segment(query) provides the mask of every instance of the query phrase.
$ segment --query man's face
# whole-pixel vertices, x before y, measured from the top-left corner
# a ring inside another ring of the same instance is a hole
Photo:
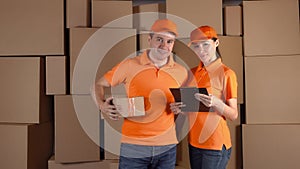
[[[148,39],[150,45],[151,51],[154,57],[159,60],[163,60],[168,57],[169,57],[173,49],[174,44],[175,40],[175,35],[172,34],[167,32],[162,32],[164,33],[154,33],[151,39],[150,35]]]

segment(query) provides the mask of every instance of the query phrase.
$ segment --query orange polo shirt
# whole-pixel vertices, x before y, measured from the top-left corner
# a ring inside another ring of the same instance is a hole
[[[214,112],[200,112],[196,113],[189,113],[190,127],[189,141],[192,146],[205,149],[221,150],[223,145],[225,145],[227,149],[231,147],[231,143],[230,132],[225,118],[218,115]],[[218,59],[205,68],[202,63],[197,67],[196,67],[191,70],[193,74],[198,87],[202,87],[207,88],[209,93],[214,95],[225,102],[232,98],[237,98],[237,83],[236,74],[229,68],[221,62],[221,59]]]
[[[158,69],[149,59],[146,51],[139,56],[133,58],[127,59],[114,67],[111,71],[107,72],[104,76],[109,83],[113,86],[123,83],[125,86],[128,97],[143,96],[146,113],[146,116],[125,118],[122,128],[122,138],[120,142],[143,145],[165,145],[178,143],[176,136],[174,119],[174,115],[170,110],[169,103],[174,102],[174,100],[169,88],[175,87],[179,87],[187,80],[187,70],[182,66],[174,62],[172,55],[167,64]]]

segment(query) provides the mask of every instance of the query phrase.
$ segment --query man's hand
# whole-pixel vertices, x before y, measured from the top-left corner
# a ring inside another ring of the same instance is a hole
[[[107,98],[103,104],[99,105],[99,107],[102,113],[106,115],[111,119],[114,120],[119,120],[121,116],[122,117],[120,113],[118,111],[116,107],[113,103],[113,99],[114,98],[111,97]]]

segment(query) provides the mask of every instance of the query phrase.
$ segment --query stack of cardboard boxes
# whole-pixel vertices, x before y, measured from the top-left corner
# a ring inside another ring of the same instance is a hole
[[[3,0],[0,4],[0,20],[1,24],[0,29],[0,75],[1,79],[0,96],[1,103],[0,110],[0,133],[1,137],[0,146],[0,168],[13,169],[23,169],[27,168],[34,169],[46,169],[48,160],[53,152],[53,142],[54,138],[53,127],[53,96],[46,96],[46,76],[45,61],[46,56],[56,56],[63,57],[64,53],[64,4],[62,0],[43,1],[35,0],[22,1],[20,0],[15,1]]]
[[[242,129],[243,135],[243,163],[244,169],[261,168],[270,168],[274,169],[285,168],[297,168],[297,156],[300,152],[300,147],[298,143],[300,140],[300,133],[299,96],[297,90],[300,83],[299,79],[300,71],[297,66],[300,59],[299,11],[299,2],[295,0],[281,1],[283,0],[274,0],[270,1],[243,1],[244,38],[245,72],[246,119]]]
[[[198,65],[199,59],[187,45],[190,33],[196,26],[207,25],[213,26],[219,34],[221,55],[224,63],[234,70],[238,78],[238,99],[240,118],[232,122],[228,121],[233,145],[232,155],[227,169],[278,168],[297,168],[297,156],[300,152],[299,141],[300,121],[297,88],[300,84],[299,78],[300,72],[297,68],[297,64],[300,60],[299,9],[299,0],[242,1],[231,3],[219,0],[191,0],[187,2],[176,0],[153,1],[105,0],[52,0],[48,2],[41,2],[37,0],[15,1],[3,0],[0,4],[0,71],[1,82],[0,131],[0,168],[11,169],[86,169],[117,169],[118,163],[122,121],[112,121],[102,117],[90,94],[90,86],[113,66],[126,58],[134,56],[147,47],[148,31],[155,20],[161,18],[170,18],[178,25],[179,35],[174,47],[175,59],[189,69]],[[186,137],[182,137],[177,149],[177,168],[189,169],[188,142]],[[112,89],[107,90],[108,95],[112,92],[123,95],[124,90]]]

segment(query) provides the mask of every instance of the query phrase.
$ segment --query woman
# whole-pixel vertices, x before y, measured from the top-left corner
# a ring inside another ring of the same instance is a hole
[[[222,63],[221,57],[218,49],[219,41],[216,31],[211,26],[201,26],[191,32],[189,46],[197,55],[201,61],[197,67],[190,69],[193,75],[193,79],[189,85],[192,86],[196,86],[199,88],[207,88],[209,95],[197,93],[193,96],[199,101],[202,102],[205,106],[210,107],[210,112],[205,112],[187,113],[189,118],[190,125],[189,138],[189,146],[190,164],[192,169],[225,169],[231,154],[231,147],[230,132],[225,119],[234,120],[238,117],[237,104],[237,82],[235,72]],[[171,110],[176,114],[182,113],[180,108],[185,106],[182,102],[170,103]]]

